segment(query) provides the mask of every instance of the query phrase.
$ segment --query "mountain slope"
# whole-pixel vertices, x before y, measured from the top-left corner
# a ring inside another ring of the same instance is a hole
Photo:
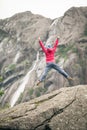
[[[28,11],[23,13],[15,14],[13,17],[2,20],[0,20],[0,86],[3,91],[4,91],[4,95],[0,98],[0,102],[2,106],[7,105],[17,104],[19,103],[28,101],[34,98],[43,94],[48,93],[54,90],[59,89],[62,87],[66,87],[73,86],[81,84],[87,84],[87,29],[87,7],[85,7],[77,8],[73,7],[68,10],[65,13],[62,17],[52,20],[39,15],[35,15]],[[70,83],[62,76],[54,70],[50,71],[44,83],[41,84],[41,89],[39,90],[34,90],[33,88],[35,85],[38,79],[42,73],[45,66],[45,61],[44,56],[38,42],[39,35],[44,43],[45,44],[49,43],[53,44],[55,40],[58,35],[60,36],[59,46],[56,53],[56,63],[61,67],[74,78],[74,81]],[[16,96],[17,100],[15,102],[14,100]]]

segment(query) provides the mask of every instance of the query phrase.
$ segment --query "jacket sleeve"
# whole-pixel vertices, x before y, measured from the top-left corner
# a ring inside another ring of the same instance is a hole
[[[56,51],[57,45],[58,47],[59,39],[57,38],[54,44],[54,48],[53,46],[54,51]]]
[[[39,43],[43,51],[46,53],[46,49],[42,41],[40,40],[39,39]]]

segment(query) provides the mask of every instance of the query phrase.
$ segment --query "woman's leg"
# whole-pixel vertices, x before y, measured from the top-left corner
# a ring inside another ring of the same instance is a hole
[[[53,68],[56,70],[66,78],[70,77],[64,70],[60,68],[57,64],[53,63]]]
[[[49,63],[48,63],[45,68],[43,74],[41,76],[39,81],[41,81],[41,82],[46,78],[47,74],[51,68],[51,64]]]

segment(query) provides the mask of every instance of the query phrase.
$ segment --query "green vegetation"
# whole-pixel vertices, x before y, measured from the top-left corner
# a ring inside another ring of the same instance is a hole
[[[35,96],[38,97],[44,94],[47,90],[47,88],[40,87],[36,89],[35,92]]]
[[[15,64],[11,64],[8,66],[8,70],[13,70],[17,67],[16,66]]]
[[[33,87],[32,89],[31,87],[29,90],[29,96],[32,96],[34,91]]]
[[[87,70],[86,72],[87,68],[87,59],[86,61],[87,57],[87,44],[85,47],[84,45],[84,50],[78,50],[78,62],[81,67],[81,71],[82,69],[81,74],[82,75],[79,75],[81,83],[83,84],[86,83],[87,80],[86,75]],[[82,46],[80,46],[80,49],[82,49]],[[79,48],[79,47],[78,46],[78,48]],[[83,53],[83,51],[84,51],[84,52]]]
[[[76,46],[73,42],[73,44],[63,45],[59,46],[58,50],[56,54],[56,57],[58,54],[58,59],[55,61],[58,63],[60,58],[63,58],[66,62],[67,58],[68,55],[66,54],[70,51],[73,53],[77,53],[78,51]]]
[[[21,103],[22,97],[23,97],[23,93],[21,93],[19,97],[17,102],[20,103]]]
[[[25,59],[27,60],[23,61],[24,63],[24,65],[29,65],[29,60]]]
[[[56,62],[58,62],[60,58],[64,58],[66,61],[67,57],[67,54],[69,51],[76,52],[76,47],[74,47],[74,44],[70,44],[68,45],[62,45],[60,46],[58,51],[56,55],[60,56],[59,57]]]
[[[16,66],[16,64],[11,64],[9,65],[5,68],[3,73],[6,73],[4,72],[15,70]]]
[[[40,87],[38,88],[41,93],[45,93],[47,90],[47,88]]]
[[[39,97],[41,94],[38,88],[35,92],[36,97]]]
[[[0,111],[5,109],[10,108],[10,107],[9,103],[6,103],[3,107],[0,103]]]
[[[0,40],[3,40],[3,38],[8,36],[7,32],[3,31],[5,30],[0,29]]]
[[[0,82],[4,81],[3,80],[3,77],[1,75],[0,77]]]
[[[2,90],[0,90],[0,95],[1,97],[4,93],[4,91]]]
[[[84,31],[84,35],[87,36],[87,25],[86,23]]]
[[[37,89],[31,88],[30,87],[27,94],[29,95],[27,95],[29,100],[34,98],[37,97],[41,96],[43,94],[48,90],[45,88],[39,87],[41,88],[35,88]],[[20,97],[19,97],[17,102],[20,103],[21,103],[23,97],[23,93],[21,93]]]
[[[83,57],[83,60],[80,56],[79,59],[79,63],[82,68],[81,78],[80,76],[81,83],[83,83],[83,85],[85,81],[86,69],[86,61]]]
[[[78,50],[76,46],[75,45],[72,49],[73,54],[74,53],[78,53]]]
[[[47,91],[47,89],[42,87],[39,87],[35,89],[31,88],[29,88],[29,95],[30,99],[41,96],[42,95]]]
[[[2,74],[2,75],[6,75],[4,74],[14,71],[16,68],[16,64],[9,64],[7,67],[6,65],[4,69],[3,67]],[[1,80],[5,80],[3,79],[1,78]]]

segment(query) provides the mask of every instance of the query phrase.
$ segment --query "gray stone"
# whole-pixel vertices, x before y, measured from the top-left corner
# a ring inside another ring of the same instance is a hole
[[[13,130],[51,130],[87,130],[87,85],[81,85],[72,87],[64,88],[54,91],[49,94],[45,95],[30,101],[31,102],[23,103],[12,108],[7,109],[0,111],[0,129],[2,130],[6,129]]]

